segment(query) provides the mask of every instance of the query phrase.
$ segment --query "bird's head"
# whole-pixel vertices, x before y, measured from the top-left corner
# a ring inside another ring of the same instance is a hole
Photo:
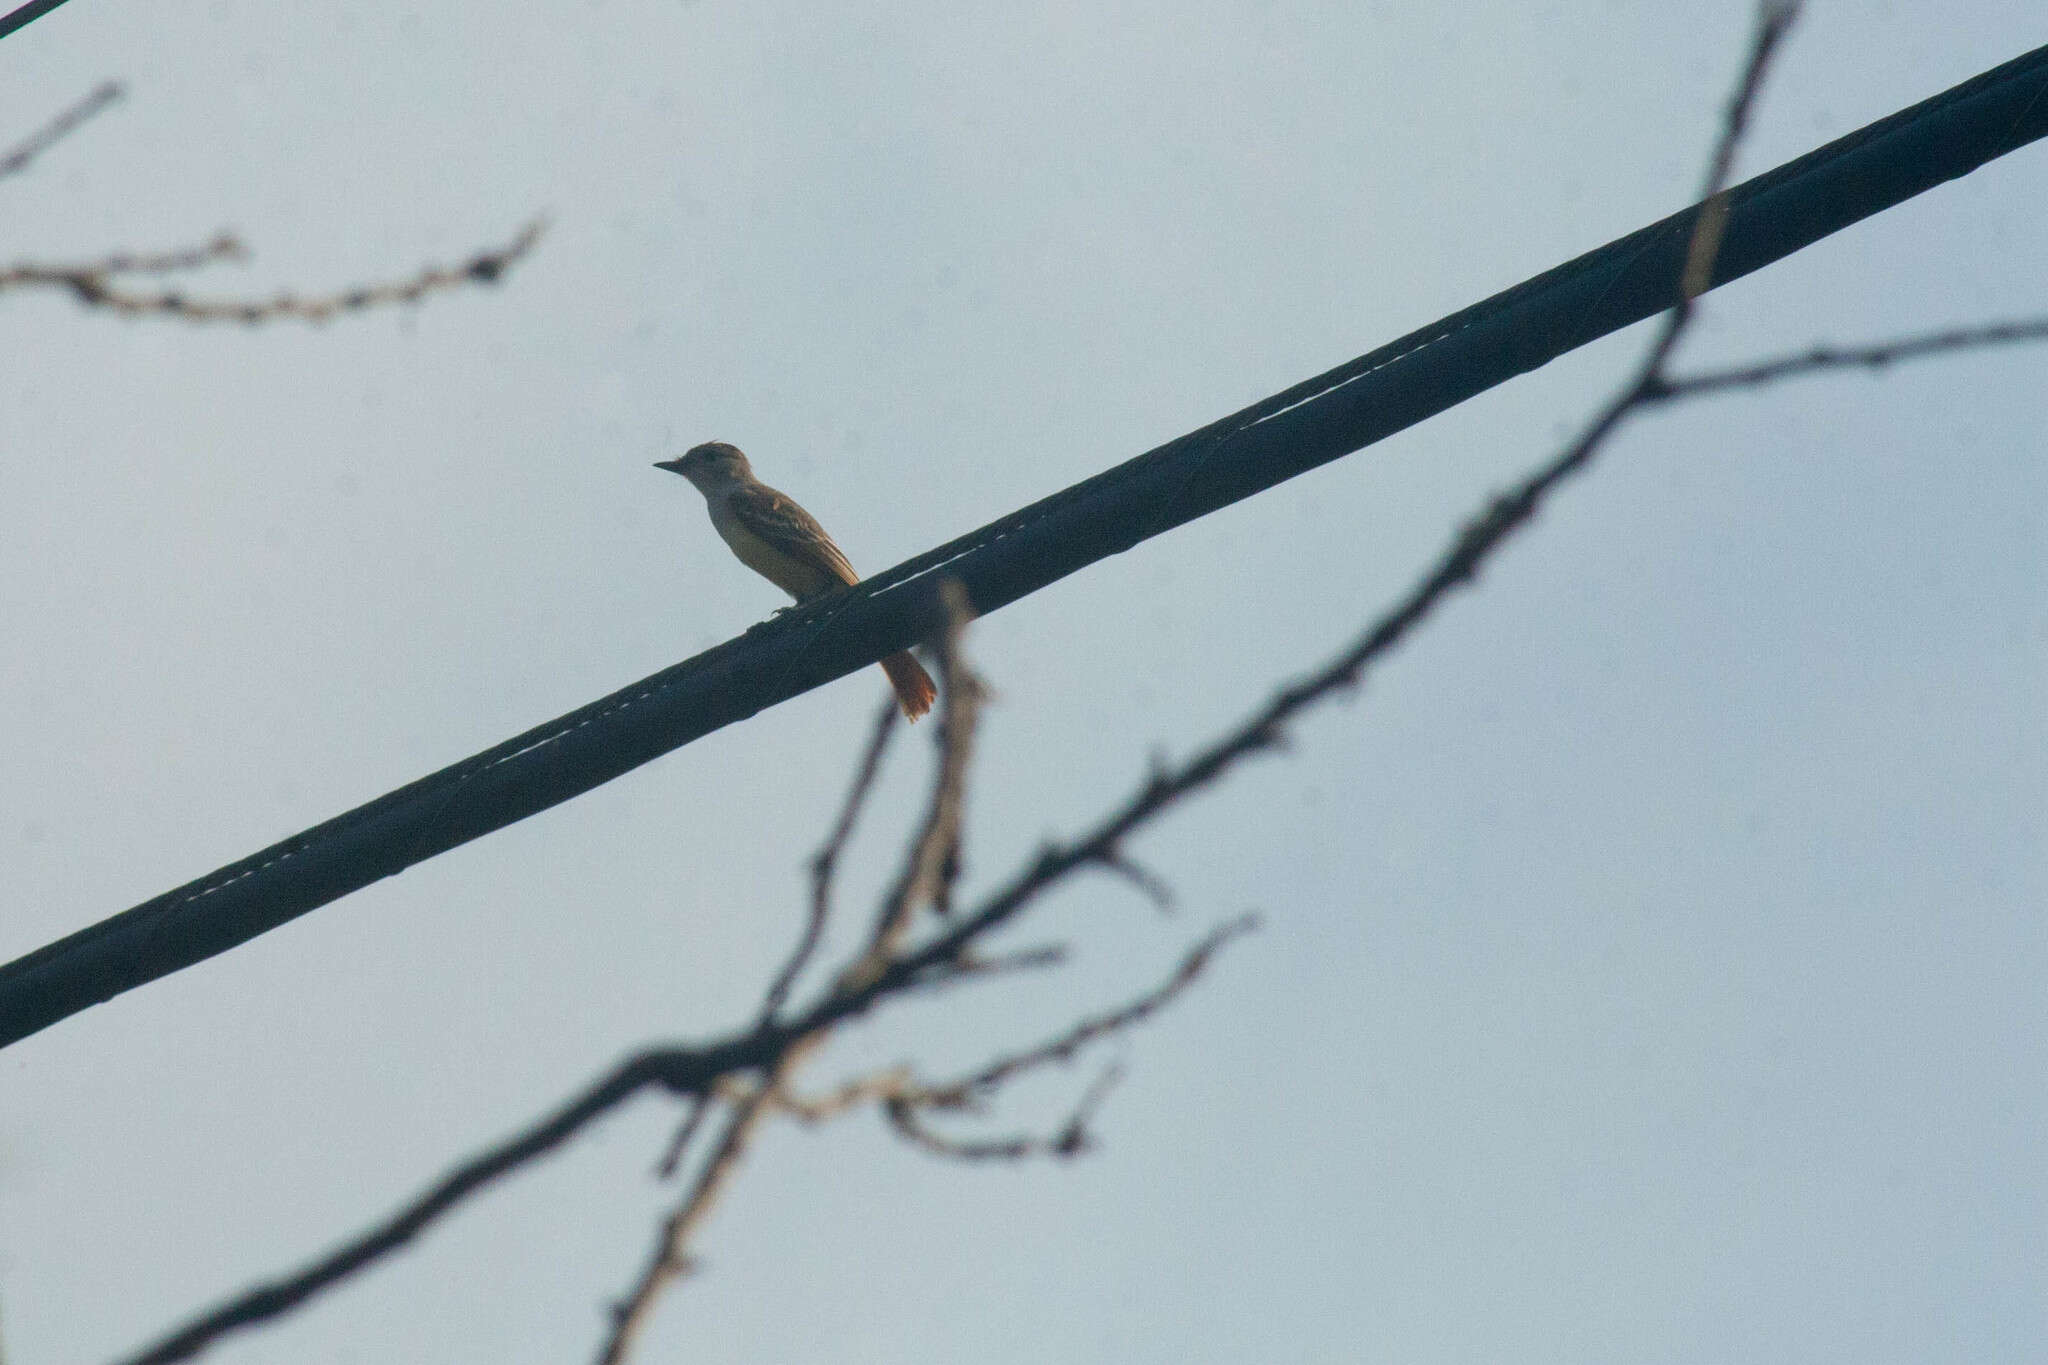
[[[670,471],[688,479],[701,491],[707,492],[751,477],[751,469],[746,457],[738,448],[726,442],[712,441],[694,446],[679,458],[656,463],[654,467]]]

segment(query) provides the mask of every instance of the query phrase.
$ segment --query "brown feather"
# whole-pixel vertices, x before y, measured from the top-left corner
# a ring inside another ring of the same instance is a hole
[[[847,558],[818,522],[794,500],[772,488],[757,483],[734,488],[728,499],[732,513],[752,532],[779,552],[822,571],[844,585],[860,581]]]
[[[928,673],[908,650],[882,659],[880,664],[890,680],[906,718],[914,722],[930,710],[937,695],[936,685]]]

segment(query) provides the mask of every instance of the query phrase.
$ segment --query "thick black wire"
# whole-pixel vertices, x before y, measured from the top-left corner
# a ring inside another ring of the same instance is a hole
[[[41,17],[63,4],[66,0],[33,0],[0,18],[0,40],[36,19]]]
[[[91,1005],[213,955],[385,876],[577,795],[702,735],[877,660],[926,636],[943,619],[936,589],[941,577],[960,580],[978,611],[988,613],[1108,555],[1369,444],[1598,337],[1658,313],[1672,304],[1697,205],[1032,505],[845,591],[787,614],[693,658],[0,968],[0,1047]],[[1734,188],[1714,285],[1738,278],[1855,222],[2048,134],[2048,46]]]

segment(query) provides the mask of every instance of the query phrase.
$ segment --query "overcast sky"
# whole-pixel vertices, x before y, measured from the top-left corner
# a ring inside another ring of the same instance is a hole
[[[0,957],[10,959],[738,633],[780,601],[715,540],[696,494],[649,463],[720,437],[821,517],[859,568],[878,570],[1683,206],[1752,22],[1747,3],[776,4],[598,2],[387,6],[77,0],[0,44],[0,146],[111,77],[128,99],[0,188],[0,263],[192,244],[231,227],[256,255],[188,282],[195,294],[336,288],[461,258],[547,211],[551,233],[504,284],[318,327],[208,328],[91,314],[57,294],[1,297],[0,705],[14,722],[0,814]],[[640,1358],[712,1362],[2034,1361],[2047,1334],[2048,472],[2042,351],[2034,348],[1788,386],[1647,418],[1362,692],[1136,848],[1179,892],[1170,920],[1108,878],[1076,884],[1018,942],[1071,941],[1075,967],[863,1024],[810,1073],[818,1086],[876,1060],[961,1066],[1147,986],[1209,924],[1256,907],[1267,919],[1176,1010],[1103,1054],[1127,1067],[1084,1162],[970,1170],[903,1150],[870,1118],[768,1134],[703,1238],[704,1274],[671,1294]],[[0,1336],[18,1365],[102,1361],[251,1280],[296,1265],[641,1043],[740,1025],[801,921],[803,876],[883,687],[869,669],[0,1052]],[[970,888],[1001,874],[1336,647],[1411,580],[1488,494],[1540,459],[1616,385],[1644,341],[1637,327],[1372,448],[1086,570],[978,624],[971,648],[996,686],[970,824]],[[675,1110],[648,1098],[340,1294],[219,1352],[235,1362],[584,1360],[673,1195],[647,1177]],[[1703,363],[2048,309],[2048,149],[2033,146],[1714,294],[1684,359]],[[1765,92],[1742,173],[1765,169],[2048,41],[2039,0],[1815,4]],[[890,868],[928,759],[924,726],[891,767],[846,890],[858,908]],[[1094,1072],[1077,1068],[1019,1091],[995,1128],[1053,1123]]]

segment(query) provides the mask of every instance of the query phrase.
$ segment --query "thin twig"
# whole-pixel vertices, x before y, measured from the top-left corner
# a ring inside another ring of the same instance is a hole
[[[272,1317],[403,1244],[475,1190],[549,1151],[638,1090],[653,1085],[686,1096],[726,1095],[743,1075],[763,1078],[737,1105],[691,1195],[678,1210],[650,1267],[655,1289],[687,1268],[686,1240],[730,1172],[761,1114],[777,1107],[792,1068],[831,1027],[889,998],[973,969],[973,946],[1067,876],[1088,865],[1112,867],[1126,839],[1172,805],[1222,777],[1241,760],[1279,745],[1284,727],[1302,711],[1352,686],[1534,517],[1552,490],[1583,469],[1628,413],[1671,395],[1679,382],[1695,393],[1838,364],[1879,364],[1968,345],[2034,339],[2034,324],[2008,324],[1959,341],[1901,343],[1885,356],[1769,363],[1773,372],[1750,378],[1737,371],[1672,382],[1663,368],[1691,316],[1691,301],[1683,289],[1635,377],[1569,447],[1493,502],[1462,530],[1428,574],[1342,654],[1321,669],[1279,691],[1243,723],[1178,767],[1162,765],[1126,801],[1072,845],[1049,848],[965,915],[915,948],[901,950],[914,907],[931,901],[949,849],[944,823],[959,816],[944,773],[950,756],[943,754],[934,799],[903,878],[886,902],[858,973],[843,973],[821,999],[789,1020],[700,1049],[664,1049],[641,1054],[549,1118],[461,1166],[415,1202],[296,1277],[249,1292],[135,1360],[183,1359],[231,1329]],[[1101,1034],[1142,1000],[924,1094],[917,1104],[893,1091],[897,1073],[869,1080],[847,1103],[875,1101],[902,1107],[921,1145],[980,1158],[1009,1153],[1019,1141],[961,1145],[921,1127],[915,1113],[974,1100],[1023,1068],[1060,1059]],[[1733,102],[1704,198],[1714,200],[1757,87],[1796,7],[1774,3],[1765,7],[1743,87]],[[1714,252],[1709,215],[1703,215],[1688,254],[1687,280],[1710,277]],[[1099,1097],[1100,1081],[1052,1145],[1084,1143],[1086,1112]],[[613,1337],[626,1346],[648,1308],[629,1304]],[[972,695],[961,696],[966,719],[953,742],[964,752],[971,734]]]
[[[1214,782],[1245,759],[1280,745],[1287,722],[1335,692],[1356,687],[1367,669],[1385,657],[1457,590],[1473,583],[1482,564],[1530,521],[1558,486],[1587,468],[1613,431],[1661,385],[1663,367],[1692,316],[1692,300],[1680,292],[1635,375],[1566,449],[1493,502],[1463,529],[1424,577],[1345,651],[1321,669],[1284,688],[1242,724],[1177,767],[1155,765],[1147,781],[1125,804],[1072,844],[1053,845],[944,932],[898,958],[888,971],[859,990],[819,1008],[856,1014],[900,981],[915,979],[956,955],[971,941],[1010,920],[1054,883],[1081,867],[1109,865],[1132,834],[1186,796]],[[1756,91],[1798,7],[1774,2],[1763,7],[1741,88],[1732,100],[1713,156],[1704,199],[1719,193]],[[1696,230],[1687,272],[1711,268]]]
[[[676,1094],[706,1095],[721,1077],[757,1067],[787,1051],[788,1036],[771,1031],[696,1049],[651,1049],[632,1057],[545,1118],[466,1161],[387,1218],[294,1274],[247,1290],[129,1358],[127,1365],[163,1365],[192,1357],[227,1333],[281,1316],[327,1288],[405,1246],[453,1208],[497,1180],[552,1151],[587,1126],[644,1089],[657,1088]]]
[[[427,267],[406,280],[360,286],[321,296],[302,297],[286,292],[267,300],[203,299],[176,290],[136,291],[114,283],[120,275],[181,269],[245,254],[239,242],[226,234],[201,249],[152,255],[121,254],[96,261],[69,265],[19,264],[0,271],[0,290],[46,287],[67,290],[79,303],[131,316],[162,315],[198,322],[230,321],[255,324],[284,319],[323,323],[341,314],[387,304],[417,302],[429,294],[473,283],[495,283],[536,244],[545,228],[545,219],[534,219],[505,246],[480,253],[453,267]]]
[[[1069,1062],[1090,1045],[1144,1023],[1191,987],[1217,953],[1233,940],[1259,927],[1257,917],[1248,915],[1218,926],[1185,953],[1172,974],[1152,990],[1113,1010],[1084,1019],[1041,1042],[1003,1056],[963,1076],[941,1082],[921,1081],[905,1066],[848,1081],[827,1095],[808,1099],[785,1092],[774,1100],[777,1108],[809,1123],[821,1122],[864,1104],[879,1104],[898,1135],[940,1155],[968,1160],[1014,1159],[1037,1154],[1073,1155],[1084,1147],[1083,1128],[1104,1094],[1107,1082],[1099,1079],[1052,1138],[1022,1137],[993,1140],[958,1140],[944,1137],[925,1125],[920,1115],[932,1111],[973,1111],[991,1094],[1026,1072]]]
[[[1735,154],[1747,130],[1749,116],[1771,60],[1797,16],[1800,0],[1766,0],[1760,6],[1746,70],[1729,102],[1721,135],[1709,160],[1697,219],[1680,285],[1683,299],[1688,303],[1711,288],[1714,264],[1718,261],[1730,207],[1725,187],[1732,173]]]
[[[1006,953],[986,955],[967,950],[956,958],[933,969],[914,983],[920,990],[929,990],[996,976],[1022,973],[1064,965],[1070,951],[1062,944],[1050,944]]]
[[[853,981],[869,979],[888,968],[916,907],[927,902],[948,849],[956,847],[980,689],[958,646],[971,612],[958,585],[947,585],[949,623],[940,642],[943,710],[939,732],[938,775],[922,826],[906,860],[905,869],[884,903],[870,940],[825,998],[834,999]],[[690,1190],[670,1214],[638,1278],[615,1312],[613,1325],[597,1357],[600,1365],[618,1365],[649,1321],[662,1292],[690,1270],[689,1243],[711,1206],[730,1180],[755,1131],[803,1059],[826,1039],[831,1021],[814,1028],[799,1027],[774,1061],[764,1068],[756,1091],[737,1102]],[[813,907],[829,903],[831,861],[851,828],[873,774],[858,773],[847,806],[818,860],[826,866],[815,874]],[[877,764],[889,727],[879,721],[863,768]],[[808,931],[798,950],[808,959]],[[762,1020],[771,1020],[775,1011],[763,1009]]]
[[[964,1078],[933,1090],[933,1094],[950,1093],[968,1097],[993,1090],[1021,1073],[1052,1063],[1069,1061],[1085,1047],[1108,1036],[1135,1027],[1174,1001],[1194,983],[1217,953],[1234,940],[1259,928],[1259,916],[1248,914],[1215,927],[1185,954],[1174,972],[1156,988],[1108,1013],[1086,1018],[1044,1042],[991,1063]]]
[[[1104,1098],[1122,1076],[1120,1066],[1108,1065],[1082,1096],[1064,1122],[1049,1135],[1020,1134],[1005,1138],[959,1139],[942,1133],[923,1122],[918,1104],[894,1098],[885,1102],[882,1109],[891,1128],[899,1138],[932,1155],[965,1162],[1019,1161],[1045,1155],[1065,1160],[1085,1153],[1094,1145],[1087,1126]]]
[[[802,939],[765,997],[762,1020],[772,1019],[785,1003],[795,981],[814,952],[829,915],[832,885],[838,863],[877,775],[884,752],[894,732],[900,709],[892,697],[882,704],[860,764],[831,833],[811,863],[813,881],[810,914]]]
[[[244,245],[231,233],[224,231],[201,245],[154,252],[119,252],[89,262],[60,265],[25,263],[0,270],[0,289],[42,285],[72,288],[78,278],[99,278],[120,274],[163,274],[194,269],[217,262],[246,260],[249,256]]]
[[[685,1197],[667,1218],[651,1255],[633,1288],[614,1311],[613,1324],[596,1358],[600,1365],[619,1365],[649,1321],[662,1292],[693,1269],[688,1247],[694,1235],[731,1180],[762,1119],[772,1110],[772,1100],[799,1064],[823,1039],[823,1033],[791,1041],[766,1071],[758,1091],[733,1109],[712,1151]]]
[[[940,751],[932,789],[918,833],[906,853],[903,867],[880,905],[866,950],[841,978],[841,990],[869,982],[890,965],[917,909],[944,901],[951,877],[957,874],[968,769],[983,690],[982,682],[960,654],[960,638],[973,611],[958,583],[947,583],[940,588],[949,616],[938,643],[942,688],[942,713],[935,739]]]
[[[1170,912],[1174,907],[1174,898],[1172,890],[1165,880],[1120,850],[1110,849],[1098,860],[1101,866],[1131,884],[1151,901],[1160,912]]]
[[[870,1104],[880,1104],[913,1092],[921,1088],[908,1067],[901,1066],[848,1081],[823,1095],[809,1097],[784,1089],[776,1098],[779,1111],[808,1125],[818,1125]]]
[[[1801,354],[1780,357],[1724,369],[1662,379],[1660,385],[1643,396],[1645,402],[1664,402],[1768,384],[1788,378],[1844,369],[1882,370],[1891,365],[1966,349],[2048,340],[2048,319],[2036,318],[1952,329],[1852,347],[1817,346]]]
[[[930,1155],[966,1162],[1022,1161],[1050,1148],[1050,1140],[1026,1134],[994,1139],[955,1139],[942,1134],[925,1123],[916,1107],[893,1099],[884,1103],[884,1113],[892,1131],[902,1140]]]
[[[120,83],[111,81],[102,84],[0,157],[0,179],[23,171],[40,155],[93,117],[119,100],[124,92]]]
[[[771,1024],[821,940],[830,913],[832,885],[836,867],[880,769],[882,757],[894,732],[899,708],[892,697],[883,704],[839,814],[824,845],[812,859],[812,895],[807,921],[796,945],[766,993],[755,1026]],[[692,1101],[655,1170],[663,1180],[675,1175],[685,1152],[708,1113],[709,1101],[699,1098]]]
[[[656,1177],[665,1181],[674,1176],[680,1166],[685,1153],[708,1115],[712,1101],[708,1096],[695,1095],[685,1099],[685,1111],[667,1148],[655,1168]]]

